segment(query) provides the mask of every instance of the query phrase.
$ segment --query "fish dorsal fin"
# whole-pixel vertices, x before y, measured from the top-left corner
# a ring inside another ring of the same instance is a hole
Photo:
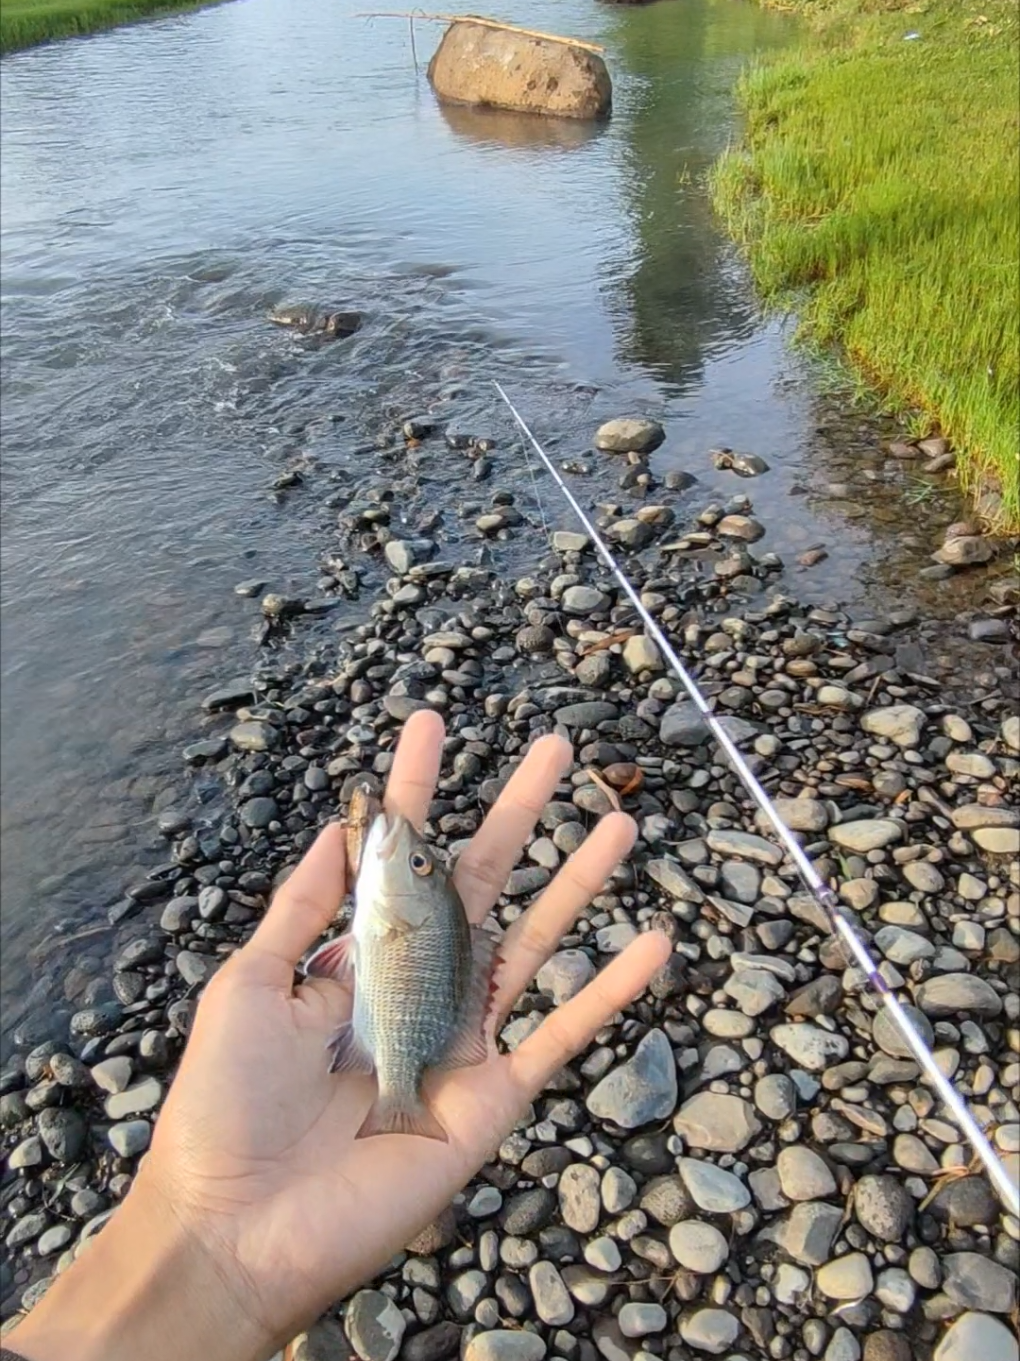
[[[354,953],[355,941],[352,933],[347,932],[320,947],[309,957],[304,966],[305,977],[320,978],[328,978],[341,983],[349,983],[353,980],[354,968]]]
[[[489,1056],[488,1024],[496,991],[496,973],[501,962],[498,939],[482,926],[473,926],[471,930],[472,974],[461,1020],[440,1061],[433,1066],[442,1069],[452,1069],[471,1066],[485,1062]]]

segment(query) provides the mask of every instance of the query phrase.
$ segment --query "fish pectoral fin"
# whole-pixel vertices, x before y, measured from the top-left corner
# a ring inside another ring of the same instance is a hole
[[[446,1143],[449,1138],[444,1128],[420,1098],[414,1095],[403,1097],[380,1093],[355,1137],[362,1138],[383,1134],[409,1134]]]
[[[372,1057],[359,1041],[352,1022],[345,1022],[327,1044],[327,1050],[332,1054],[328,1071],[332,1073],[339,1072],[373,1074],[375,1070],[375,1065]]]
[[[352,933],[348,932],[328,942],[314,952],[305,963],[304,970],[306,977],[325,978],[348,984],[353,981],[354,967],[354,951],[355,941]]]
[[[499,940],[483,927],[473,926],[472,931],[472,977],[461,1020],[440,1060],[431,1066],[446,1070],[477,1065],[486,1061],[489,1056],[488,1025],[497,988],[496,973],[502,961],[499,951]]]

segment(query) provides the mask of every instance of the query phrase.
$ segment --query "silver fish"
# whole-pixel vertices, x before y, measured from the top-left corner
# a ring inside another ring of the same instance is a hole
[[[378,1095],[357,1137],[386,1133],[411,1133],[447,1142],[446,1132],[422,1099],[421,1085],[426,1070],[464,1067],[484,1062],[488,1055],[487,1026],[498,959],[496,938],[483,928],[471,925],[453,881],[411,823],[401,815],[378,813],[362,845],[355,890],[355,908],[351,930],[318,949],[305,964],[306,975],[353,982],[353,1015],[330,1042],[330,1072],[376,1073]]]

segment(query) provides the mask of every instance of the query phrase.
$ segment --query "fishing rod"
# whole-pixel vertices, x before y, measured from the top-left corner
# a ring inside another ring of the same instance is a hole
[[[712,710],[676,652],[553,463],[499,382],[493,379],[493,385],[544,466],[566,498],[609,569],[637,611],[649,635],[655,641],[745,787],[795,865],[800,878],[829,921],[835,935],[841,939],[879,997],[901,1037],[974,1149],[1009,1213],[1020,1219],[1020,1188],[1011,1181],[1008,1172],[960,1094],[941,1071],[932,1052],[881,973],[854,926],[845,915],[836,893],[825,883],[779,815],[771,799]]]

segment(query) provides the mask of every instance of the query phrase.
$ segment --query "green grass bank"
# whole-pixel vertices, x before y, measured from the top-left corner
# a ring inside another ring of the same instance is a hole
[[[81,35],[170,13],[204,7],[211,0],[0,0],[0,53],[4,54],[59,39]]]
[[[713,171],[713,198],[732,235],[745,249],[766,303],[796,309],[803,338],[823,346],[836,344],[917,435],[938,429],[954,442],[960,482],[987,507],[998,504],[997,529],[1020,528],[1020,11],[1015,0],[777,0],[762,0],[803,15],[802,33],[792,47],[747,69],[738,89],[746,120],[742,143],[727,152]]]

